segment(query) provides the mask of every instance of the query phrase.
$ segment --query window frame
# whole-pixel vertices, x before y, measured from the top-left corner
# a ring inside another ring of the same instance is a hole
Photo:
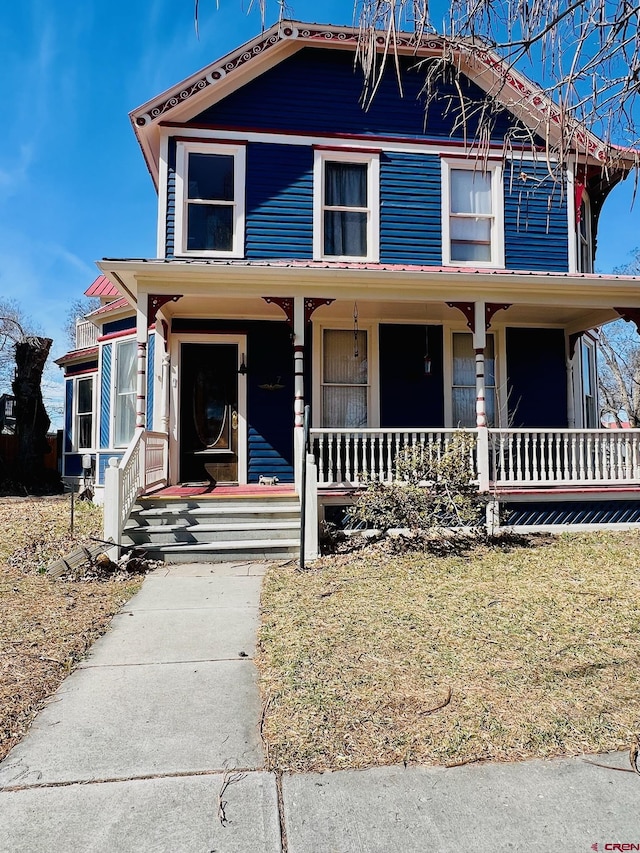
[[[128,391],[128,395],[132,395],[134,399],[134,413],[136,412],[137,396],[137,338],[133,335],[128,335],[114,342],[111,382],[111,411],[110,415],[111,425],[111,446],[115,448],[127,448],[131,442],[132,438],[135,433],[135,418],[134,421],[134,429],[132,435],[125,444],[120,444],[116,443],[116,437],[118,410],[118,401],[121,395],[117,387],[118,367],[120,356],[120,350],[124,345],[133,343],[134,386],[132,391]]]
[[[591,201],[587,190],[584,188],[580,201],[576,218],[576,259],[577,271],[581,273],[593,273],[594,267],[594,258],[592,232]],[[584,259],[583,250],[587,256],[587,261],[586,265],[583,263]],[[582,224],[584,221],[584,236],[582,232]]]
[[[582,422],[585,429],[598,429],[603,426],[599,421],[599,409],[597,363],[595,342],[583,335],[580,339],[580,367],[581,411]],[[585,369],[591,385],[591,394],[587,393],[585,378]],[[590,426],[591,417],[595,422]]]
[[[176,192],[175,215],[175,240],[174,255],[179,256],[235,258],[244,258],[245,238],[246,144],[226,144],[203,142],[177,141],[176,146]],[[197,154],[230,156],[234,157],[234,200],[230,202],[220,202],[210,199],[195,200],[188,197],[188,170],[190,154]],[[226,250],[188,249],[188,204],[219,203],[234,207],[233,224],[232,249]]]
[[[313,205],[313,260],[342,261],[378,262],[379,257],[380,227],[380,151],[364,152],[319,149],[315,148],[314,153]],[[345,164],[367,164],[367,208],[343,208],[347,210],[355,210],[367,213],[367,225],[366,229],[367,249],[366,255],[330,255],[325,253],[325,231],[324,224],[325,202],[325,164],[334,162]]]
[[[96,373],[92,373],[88,375],[82,375],[73,377],[73,399],[72,436],[72,448],[73,452],[81,452],[95,449],[96,441],[96,415],[97,411],[96,402]],[[91,408],[90,412],[79,412],[79,384],[84,381],[91,381]],[[85,446],[80,444],[79,440],[80,432],[80,417],[89,414],[91,418],[90,439],[90,444]]]
[[[486,333],[487,343],[485,350],[485,366],[486,364],[486,352],[489,339],[493,341],[493,361],[494,367],[493,384],[488,384],[485,369],[485,410],[488,428],[496,428],[501,421],[498,400],[498,341],[496,331]],[[450,379],[449,386],[450,408],[451,413],[450,420],[453,428],[470,429],[477,427],[477,422],[470,425],[461,425],[455,422],[454,415],[454,389],[472,389],[476,396],[476,381],[471,385],[456,384],[454,381],[453,362],[455,351],[455,335],[466,335],[471,338],[472,348],[475,354],[473,347],[473,333],[464,328],[451,328],[450,333]],[[488,408],[486,404],[490,392],[493,393],[494,424],[490,422]],[[475,378],[475,357],[473,374]]]
[[[443,266],[484,268],[505,268],[504,196],[502,163],[492,161],[486,162],[441,158],[442,260]],[[460,214],[451,214],[451,174],[453,170],[460,170],[487,173],[491,176],[491,214],[482,216],[491,220],[490,233],[490,246],[491,258],[487,261],[471,260],[467,261],[451,259],[451,218]]]

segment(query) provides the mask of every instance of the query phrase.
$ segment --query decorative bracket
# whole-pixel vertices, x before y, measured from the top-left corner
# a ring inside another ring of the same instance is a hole
[[[324,305],[330,305],[336,300],[334,299],[304,298],[304,316],[305,324],[309,323],[312,315],[318,308]]]
[[[447,306],[457,309],[463,313],[467,321],[468,328],[475,333],[475,303],[469,302],[446,302]],[[500,310],[506,310],[511,307],[512,303],[485,303],[485,330],[489,330],[494,315]]]
[[[512,303],[485,303],[485,328],[487,331],[490,327],[493,316],[500,310],[507,310],[511,307]]]
[[[625,308],[621,307],[614,307],[614,309],[624,321],[634,323],[637,331],[640,335],[640,308],[636,307]]]
[[[171,301],[176,302],[183,296],[181,295],[157,295],[149,294],[147,307],[148,313],[148,324],[151,325],[155,323],[158,311],[166,304]]]
[[[475,332],[475,304],[467,302],[446,302],[447,306],[461,311],[464,315],[467,321],[468,328],[473,332]]]
[[[273,303],[277,305],[282,309],[286,316],[286,320],[291,329],[293,330],[294,324],[294,300],[290,297],[262,297],[265,302],[269,304]]]

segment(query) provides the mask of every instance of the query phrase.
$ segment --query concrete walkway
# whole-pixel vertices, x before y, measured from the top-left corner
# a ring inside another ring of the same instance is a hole
[[[148,577],[142,589],[114,619],[112,629],[95,644],[88,658],[64,683],[35,721],[29,734],[0,765],[0,853],[214,853],[316,853],[408,853],[470,851],[576,851],[622,849],[605,845],[640,844],[640,776],[603,768],[579,759],[453,768],[380,768],[358,772],[287,775],[281,780],[263,770],[257,674],[253,663],[261,579],[265,564],[244,564],[170,566]],[[592,760],[628,769],[627,754],[617,753]]]

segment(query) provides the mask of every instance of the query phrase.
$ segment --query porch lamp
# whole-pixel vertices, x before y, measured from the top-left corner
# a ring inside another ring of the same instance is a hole
[[[241,358],[241,363],[238,369],[238,373],[243,376],[247,374],[248,370],[247,366],[245,362],[245,355],[246,354],[242,353]]]
[[[432,376],[432,360],[429,354],[429,328],[427,324],[425,327],[425,344],[424,367],[424,376]]]

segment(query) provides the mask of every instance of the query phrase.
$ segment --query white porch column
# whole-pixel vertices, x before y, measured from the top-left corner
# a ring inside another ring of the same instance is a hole
[[[167,344],[165,341],[165,350],[162,355],[161,370],[161,410],[160,417],[161,431],[165,433],[169,432],[170,384],[170,356],[166,348]]]
[[[303,461],[304,429],[304,358],[305,334],[304,297],[294,297],[294,312],[293,316],[294,346],[294,477],[296,488],[299,492],[301,480],[301,472]]]
[[[483,300],[474,304],[474,320],[473,343],[475,353],[476,375],[476,416],[477,438],[477,454],[479,490],[483,492],[488,491],[490,470],[489,459],[489,439],[487,427],[486,405],[485,370],[484,350],[486,346],[486,325],[485,304]]]

